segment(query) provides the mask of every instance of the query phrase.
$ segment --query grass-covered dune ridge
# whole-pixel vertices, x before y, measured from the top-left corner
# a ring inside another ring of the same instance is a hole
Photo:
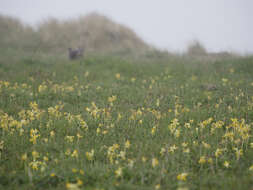
[[[21,23],[18,19],[2,15],[0,17],[0,49],[12,48],[30,52],[38,51],[50,54],[56,54],[65,53],[68,47],[81,47],[85,48],[86,52],[94,52],[98,53],[128,51],[142,51],[150,47],[130,29],[120,24],[116,23],[104,16],[94,13],[92,13],[85,16],[79,16],[81,17],[67,20],[49,19],[42,22],[33,27]]]
[[[142,60],[124,60],[113,56],[102,57],[96,56],[74,61],[68,61],[41,59],[32,61],[28,59],[20,61],[16,64],[0,64],[0,189],[138,189],[251,189],[253,185],[252,181],[253,173],[253,141],[252,137],[253,117],[253,57],[241,58],[234,58],[207,63],[182,58]]]

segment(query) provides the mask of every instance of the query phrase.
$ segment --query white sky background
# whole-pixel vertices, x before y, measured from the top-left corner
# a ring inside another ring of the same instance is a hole
[[[234,51],[242,53],[253,53],[253,0],[0,0],[0,14],[10,15],[20,18],[23,22],[34,24],[38,23],[49,17],[53,17],[61,19],[73,18],[90,13],[95,11],[104,15],[119,23],[125,24],[134,30],[141,38],[159,48],[163,49],[167,49],[171,51],[183,51],[192,40],[199,40],[210,51]]]

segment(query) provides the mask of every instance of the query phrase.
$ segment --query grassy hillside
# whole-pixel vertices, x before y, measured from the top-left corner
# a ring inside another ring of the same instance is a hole
[[[17,51],[21,51],[28,54],[41,53],[57,56],[66,56],[67,49],[70,47],[81,47],[85,49],[86,54],[94,53],[106,53],[121,52],[125,53],[134,52],[138,53],[149,49],[149,46],[130,29],[120,24],[114,22],[105,16],[94,13],[74,19],[65,20],[49,19],[40,23],[35,28],[28,25],[25,25],[17,19],[8,16],[0,15],[0,47],[2,51],[8,51],[8,49],[14,49]]]
[[[118,57],[107,56],[103,57],[94,57],[88,56],[83,59],[71,62],[57,58],[24,59],[19,57],[17,62],[2,60],[0,66],[0,189],[76,189],[190,189],[252,189],[253,165],[253,130],[253,58],[236,58],[217,61],[205,62],[188,59],[184,57],[172,58],[132,59],[124,60]]]

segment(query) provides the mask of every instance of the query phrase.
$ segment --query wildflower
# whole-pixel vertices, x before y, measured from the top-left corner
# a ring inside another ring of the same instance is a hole
[[[74,136],[66,136],[65,139],[67,142],[72,143],[74,139]]]
[[[202,142],[203,146],[207,149],[211,148],[210,144],[208,144],[203,141]]]
[[[156,128],[158,127],[154,126],[151,131],[151,134],[154,135],[156,131]]]
[[[213,164],[213,159],[212,158],[208,158],[207,161],[209,164]]]
[[[190,151],[190,149],[188,148],[186,148],[184,149],[183,150],[184,153],[189,153]]]
[[[119,156],[123,159],[121,160],[125,160],[127,158],[125,157],[126,153],[125,151],[120,151],[120,152]]]
[[[222,154],[223,150],[219,148],[217,148],[215,152],[215,154],[216,158],[217,158]]]
[[[120,166],[115,172],[116,177],[121,177],[122,175],[122,168]]]
[[[33,159],[35,160],[39,157],[39,153],[37,151],[33,151],[32,154]]]
[[[53,131],[51,131],[50,134],[51,137],[54,137],[55,136],[55,132]]]
[[[253,165],[252,165],[249,167],[249,171],[252,171],[253,173]]]
[[[152,166],[153,168],[157,166],[159,163],[159,161],[155,158],[153,158],[152,161]]]
[[[120,79],[121,75],[118,73],[116,73],[115,77],[117,78],[115,79]]]
[[[47,156],[44,156],[43,159],[46,163],[48,160],[49,160]]]
[[[177,128],[174,134],[174,135],[177,139],[180,135],[180,130],[178,129]]]
[[[78,133],[77,132],[77,136],[78,140],[82,138],[83,136]]]
[[[222,82],[225,83],[229,82],[228,81],[228,79],[224,78],[222,78]]]
[[[82,186],[83,185],[83,181],[79,179],[77,179],[77,184],[78,186]]]
[[[21,160],[25,161],[27,158],[27,154],[25,153],[21,156]]]
[[[93,148],[90,152],[86,152],[86,157],[89,161],[93,160],[94,155],[94,151]]]
[[[67,149],[65,153],[65,155],[69,156],[71,154],[71,150],[69,149]]]
[[[174,153],[176,149],[178,149],[176,145],[172,145],[174,146],[169,147],[168,152]]]
[[[33,161],[29,163],[29,166],[34,170],[38,170],[39,169],[39,165],[42,163],[38,161]]]
[[[75,173],[79,172],[78,171],[76,168],[72,168],[72,172]]]
[[[182,173],[178,175],[177,176],[177,180],[182,181],[186,181],[187,179],[188,173],[184,172],[185,173]]]
[[[163,147],[162,146],[160,153],[162,156],[163,156],[166,151],[167,150]]]
[[[79,173],[82,175],[84,175],[84,171],[81,169],[80,168]]]
[[[71,157],[73,157],[77,158],[78,156],[78,150],[75,149],[71,155]]]
[[[126,149],[130,148],[130,144],[131,145],[129,140],[128,139],[125,143],[125,147]]]
[[[128,159],[128,165],[131,169],[132,168],[134,164],[134,160],[130,159]]]
[[[227,169],[230,165],[228,161],[225,161],[223,165],[224,165]]]
[[[144,164],[147,160],[147,158],[143,156],[142,158],[142,162],[144,162]]]
[[[160,189],[160,184],[156,184],[158,185],[155,185],[155,189],[157,190]]]
[[[244,155],[243,154],[243,150],[242,149],[234,148],[233,148],[235,151],[235,153],[238,161],[240,158],[240,156]]]
[[[50,175],[51,177],[55,177],[57,175],[55,173],[51,173]]]
[[[66,188],[70,190],[79,190],[80,189],[77,183],[66,183]]]
[[[188,146],[188,143],[184,142],[182,143],[182,147],[184,147],[184,148]]]
[[[201,156],[198,162],[200,164],[205,164],[206,163],[206,159],[205,156]]]

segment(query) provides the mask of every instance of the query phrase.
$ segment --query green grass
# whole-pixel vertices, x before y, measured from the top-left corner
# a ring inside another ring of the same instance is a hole
[[[160,189],[253,189],[253,171],[249,169],[253,164],[253,141],[252,137],[253,117],[253,57],[234,58],[214,61],[202,61],[180,57],[168,57],[123,59],[118,56],[94,56],[86,57],[82,60],[68,61],[63,58],[40,56],[20,56],[0,55],[0,189],[67,189],[71,183],[77,189],[157,189],[160,184]],[[181,173],[186,173],[186,180],[180,180]],[[171,124],[177,118],[178,124]],[[228,167],[223,166],[225,162],[229,163]],[[37,168],[31,165],[37,163]],[[116,174],[121,168],[121,174]],[[125,145],[129,140],[130,146]],[[94,156],[90,155],[94,149]],[[215,87],[209,90],[210,85]]]

